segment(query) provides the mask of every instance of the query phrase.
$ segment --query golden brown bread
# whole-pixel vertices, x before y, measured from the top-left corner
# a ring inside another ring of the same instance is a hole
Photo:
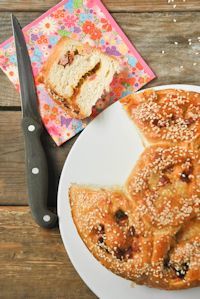
[[[153,146],[145,150],[127,181],[125,191],[102,189],[96,189],[84,186],[72,185],[69,194],[73,219],[79,233],[86,245],[95,257],[106,267],[115,273],[125,278],[132,280],[138,284],[143,284],[153,287],[167,289],[179,289],[193,287],[200,284],[200,179],[199,174],[200,167],[198,153],[193,152],[185,147],[172,147],[162,144],[162,146]]]
[[[128,113],[149,142],[154,144],[145,149],[129,176],[125,185],[121,191],[74,185],[70,188],[69,195],[73,220],[81,237],[91,252],[104,266],[120,276],[132,280],[138,284],[164,289],[175,290],[200,286],[200,113],[200,94],[174,90],[166,90],[157,92],[149,91],[138,95],[128,96],[121,101]]]
[[[139,129],[145,138],[150,143],[155,143],[165,141],[172,143],[189,142],[194,141],[200,134],[200,93],[171,89],[167,89],[158,91],[149,90],[139,93],[130,95],[122,99],[121,102],[130,117]]]

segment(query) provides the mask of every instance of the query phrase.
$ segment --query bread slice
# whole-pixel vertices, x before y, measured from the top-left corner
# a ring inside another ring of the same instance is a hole
[[[54,48],[50,56],[41,71],[38,78],[39,82],[44,83],[50,95],[58,104],[63,106],[71,117],[83,119],[91,115],[93,106],[102,95],[110,90],[110,85],[113,79],[114,74],[120,72],[120,66],[118,60],[101,52],[100,50],[90,47],[79,42],[66,37],[62,37]]]

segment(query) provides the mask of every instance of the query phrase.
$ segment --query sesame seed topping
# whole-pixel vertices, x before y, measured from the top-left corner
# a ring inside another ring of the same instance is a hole
[[[152,141],[152,138],[167,140],[171,140],[184,141],[193,140],[198,133],[200,121],[200,94],[196,93],[186,93],[182,91],[178,93],[174,94],[170,91],[168,94],[166,90],[166,94],[161,98],[158,91],[156,95],[153,93],[154,92],[142,95],[141,101],[134,104],[134,100],[133,98],[134,109],[130,101],[130,105],[127,110],[131,117],[136,123],[142,131],[145,136],[149,136]],[[182,109],[184,104],[188,115],[194,115],[194,122],[192,126],[188,126],[186,120],[184,119]],[[139,96],[137,94],[137,99]],[[180,68],[183,69],[183,66]]]

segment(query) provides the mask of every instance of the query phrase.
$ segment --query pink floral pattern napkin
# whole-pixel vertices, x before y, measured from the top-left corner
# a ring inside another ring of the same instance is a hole
[[[36,76],[40,70],[44,62],[48,57],[51,50],[62,36],[68,36],[88,44],[99,48],[104,52],[117,57],[126,71],[122,72],[114,78],[111,88],[111,92],[102,99],[98,101],[90,118],[84,121],[70,118],[62,108],[60,107],[50,98],[42,84],[37,83],[37,90],[40,110],[44,125],[56,144],[60,145],[85,128],[89,121],[105,108],[109,105],[122,97],[139,89],[155,77],[154,74],[144,61],[109,13],[100,0],[64,0],[48,11],[23,29],[25,36],[32,64],[34,75]],[[18,79],[16,58],[13,38],[11,38],[0,45],[0,66],[19,91],[19,83]]]

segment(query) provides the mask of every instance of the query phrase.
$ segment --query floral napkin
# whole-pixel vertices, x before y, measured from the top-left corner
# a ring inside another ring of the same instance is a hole
[[[93,111],[92,117],[84,121],[70,118],[62,108],[60,107],[50,98],[42,84],[37,83],[37,90],[40,110],[43,122],[47,130],[57,145],[60,145],[85,128],[89,121],[93,118],[106,107],[115,101],[128,94],[139,89],[154,78],[155,76],[109,13],[100,0],[64,0],[45,13],[40,17],[23,29],[26,40],[34,74],[36,76],[40,70],[44,62],[48,57],[51,50],[62,36],[68,36],[73,39],[79,40],[92,46],[96,46],[105,52],[118,58],[125,71],[116,76],[112,83],[111,92],[102,99],[98,101]],[[14,85],[19,91],[19,85],[17,69],[17,64],[13,39],[12,37],[0,45],[0,66]]]

